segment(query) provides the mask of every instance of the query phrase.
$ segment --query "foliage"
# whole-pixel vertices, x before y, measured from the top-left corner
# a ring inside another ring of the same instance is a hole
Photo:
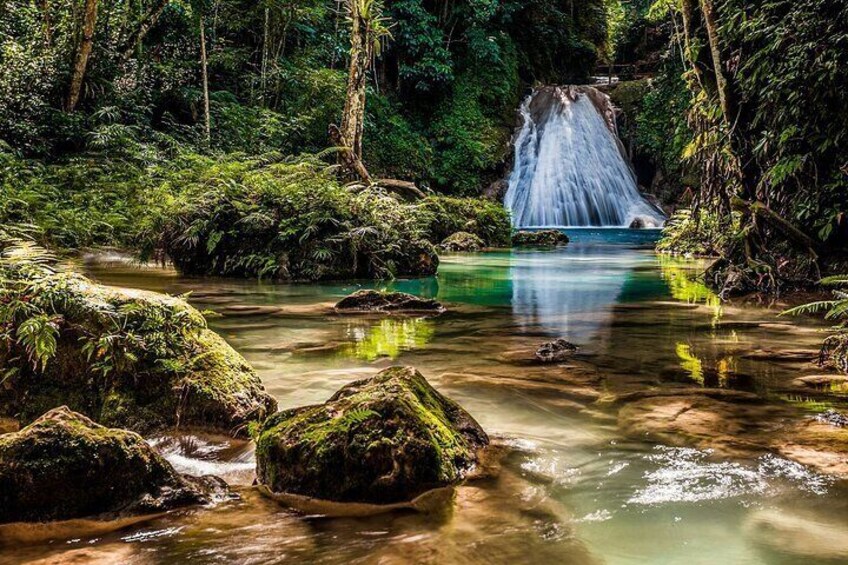
[[[79,333],[80,347],[91,364],[92,370],[105,375],[132,372],[138,365],[165,369],[165,360],[179,360],[187,366],[190,358],[195,353],[190,345],[197,332],[206,327],[204,319],[192,310],[174,308],[166,302],[134,303],[92,299],[92,284],[80,275],[60,269],[50,254],[30,242],[8,239],[3,245],[0,269],[0,355],[11,372],[30,371],[37,373],[46,369],[58,352],[58,336],[70,328]],[[84,318],[89,324],[79,325]],[[175,363],[167,363],[169,370]],[[27,367],[21,363],[25,358]]]
[[[779,291],[813,281],[819,270],[833,273],[839,268],[843,247],[848,238],[845,199],[848,159],[848,123],[842,110],[848,102],[848,80],[840,70],[846,65],[848,10],[844,3],[827,0],[781,0],[753,5],[739,0],[715,2],[713,19],[703,16],[703,3],[694,2],[686,37],[679,35],[673,39],[686,60],[688,69],[683,76],[690,90],[687,116],[691,137],[681,156],[701,172],[696,202],[722,217],[720,230],[734,232],[717,251],[724,260],[721,276],[725,289]],[[672,19],[678,17],[674,4],[666,3],[660,11]]]
[[[848,275],[837,275],[839,276],[828,277],[819,282],[822,286],[833,288],[834,299],[830,300],[819,301],[799,306],[785,311],[783,315],[798,315],[824,312],[827,320],[838,322],[834,328],[835,332],[825,340],[821,354],[821,363],[832,365],[844,373],[848,373]]]
[[[170,0],[145,35],[137,35],[160,0],[99,4],[93,47],[77,112],[65,112],[63,107],[79,37],[80,11],[74,2],[4,0],[0,23],[0,138],[24,156],[65,161],[78,155],[130,159],[182,152],[262,154],[271,151],[293,154],[322,152],[328,145],[327,127],[340,119],[344,103],[348,29],[336,0],[282,0],[258,3],[241,0],[219,0],[213,3]],[[514,124],[514,111],[521,89],[519,79],[563,82],[589,75],[606,31],[601,0],[580,4],[563,0],[461,0],[442,5],[420,0],[394,0],[386,4],[379,27],[393,39],[381,43],[369,85],[364,147],[366,162],[376,177],[404,177],[455,194],[475,194],[502,172],[506,145]],[[205,13],[212,128],[209,144],[204,137],[199,25],[201,13]],[[464,168],[466,151],[474,165]],[[361,4],[370,11],[371,0]],[[444,151],[446,159],[433,158]]]
[[[719,255],[728,245],[728,238],[732,236],[732,231],[724,230],[719,217],[715,214],[703,209],[694,212],[689,209],[680,209],[668,221],[662,233],[662,237],[657,246],[658,251],[675,254],[706,257]]]
[[[740,60],[734,76],[747,113],[740,124],[744,129],[740,133],[749,143],[761,173],[760,187],[771,207],[809,229],[810,234],[824,241],[835,238],[839,221],[846,211],[845,193],[848,189],[848,117],[844,111],[848,101],[848,79],[844,72],[848,62],[848,4],[835,0],[781,0],[765,3],[753,11],[741,0],[728,0],[723,8],[722,31],[726,43],[749,55]]]
[[[313,158],[282,159],[274,154],[252,160],[199,159],[176,178],[164,183],[154,197],[166,203],[160,217],[153,218],[145,231],[148,250],[162,248],[183,272],[303,280],[354,278],[384,278],[401,275],[432,274],[437,264],[433,246],[424,240],[415,208],[376,190],[352,191],[340,185],[326,165]]]
[[[497,203],[483,199],[459,198],[439,196],[432,196],[421,204],[421,220],[424,233],[429,241],[439,243],[452,234],[462,231],[478,236],[487,247],[509,247],[512,230],[508,212]]]

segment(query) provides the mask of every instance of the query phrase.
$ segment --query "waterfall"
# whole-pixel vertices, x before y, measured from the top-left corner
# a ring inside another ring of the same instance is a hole
[[[639,194],[635,179],[616,133],[614,114],[608,97],[593,87],[541,87],[525,100],[520,109],[523,123],[515,142],[515,162],[505,200],[506,207],[511,210],[514,227],[628,227],[635,222],[641,227],[660,227],[664,221],[664,215]]]

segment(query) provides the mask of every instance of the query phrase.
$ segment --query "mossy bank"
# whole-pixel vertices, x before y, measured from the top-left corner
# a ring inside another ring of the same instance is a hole
[[[51,408],[65,404],[102,424],[146,432],[162,428],[199,427],[240,435],[248,422],[260,420],[275,410],[276,402],[267,395],[256,373],[222,338],[207,328],[203,315],[181,299],[150,292],[106,287],[60,267],[41,249],[21,242],[7,243],[0,265],[2,280],[0,300],[0,363],[4,368],[4,380],[0,392],[0,415],[27,423]]]

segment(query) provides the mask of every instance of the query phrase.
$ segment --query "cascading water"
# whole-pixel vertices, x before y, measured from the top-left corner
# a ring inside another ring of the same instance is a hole
[[[665,219],[662,213],[642,197],[638,191],[634,175],[626,160],[615,130],[614,112],[607,96],[591,87],[545,87],[537,90],[521,105],[523,125],[516,139],[514,168],[510,178],[505,204],[511,210],[514,227],[627,227],[634,225],[641,227],[661,227]]]

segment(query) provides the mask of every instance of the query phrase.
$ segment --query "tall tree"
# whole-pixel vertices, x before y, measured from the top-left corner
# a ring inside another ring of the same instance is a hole
[[[75,59],[71,81],[66,104],[68,111],[74,111],[79,103],[83,83],[90,56],[92,51],[97,18],[98,0],[85,0],[84,9],[82,31],[82,38]]]
[[[202,76],[202,82],[204,105],[204,121],[205,137],[207,142],[211,142],[211,129],[210,106],[208,72],[208,64],[205,31],[205,19],[202,13],[198,16],[199,27]]]
[[[338,142],[343,153],[342,158],[350,164],[355,160],[360,165],[352,167],[362,177],[361,165],[366,97],[367,77],[375,56],[380,53],[383,40],[391,35],[382,14],[383,8],[381,0],[346,0],[346,6],[351,27],[350,63],[345,105],[341,128],[338,134]]]

